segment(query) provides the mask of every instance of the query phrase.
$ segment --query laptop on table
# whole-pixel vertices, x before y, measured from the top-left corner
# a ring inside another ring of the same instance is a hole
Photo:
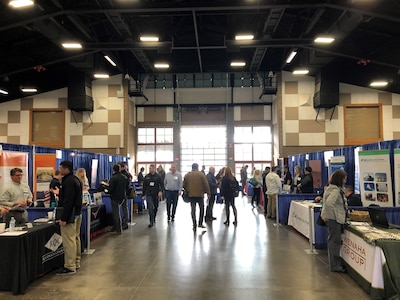
[[[386,212],[383,209],[371,207],[368,207],[368,210],[373,226],[378,227],[389,229],[400,229],[400,225],[389,223],[386,216]]]

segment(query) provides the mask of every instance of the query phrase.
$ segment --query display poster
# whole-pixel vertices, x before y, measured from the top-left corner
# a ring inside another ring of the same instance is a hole
[[[322,174],[321,161],[319,160],[309,160],[308,163],[308,167],[309,165],[312,169],[312,173],[313,181],[314,188],[321,188],[322,186]]]
[[[342,170],[346,171],[345,168],[345,157],[343,156],[333,156],[329,161],[328,175],[328,179],[336,170]]]
[[[395,206],[400,206],[400,149],[394,149],[394,168],[395,196]]]
[[[371,151],[359,151],[360,182],[361,197],[364,207],[373,204],[386,207],[393,207],[393,199],[391,181],[390,161],[389,156],[389,150],[373,150]]]
[[[91,189],[95,189],[97,188],[96,184],[97,180],[98,166],[98,159],[92,159],[91,170],[91,181],[90,185]]]
[[[2,194],[2,190],[5,185],[11,182],[10,170],[14,168],[18,168],[22,169],[24,175],[22,178],[22,182],[28,184],[28,153],[24,152],[4,151],[0,151],[0,195]]]
[[[50,183],[53,177],[55,172],[56,160],[56,154],[38,154],[38,153],[34,155],[35,162],[34,175],[33,177],[34,181],[34,187],[33,194],[36,200],[36,192],[41,192],[48,191]],[[49,197],[46,197],[46,200],[50,201]]]

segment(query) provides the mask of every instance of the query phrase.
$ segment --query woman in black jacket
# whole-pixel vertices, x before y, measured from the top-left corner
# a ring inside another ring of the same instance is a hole
[[[221,195],[224,197],[225,201],[226,220],[224,223],[225,225],[229,225],[230,210],[230,206],[232,206],[233,211],[235,219],[233,223],[235,225],[237,225],[237,210],[235,204],[235,200],[233,186],[234,184],[238,185],[236,178],[232,175],[232,171],[230,167],[226,167],[224,175],[221,182]]]

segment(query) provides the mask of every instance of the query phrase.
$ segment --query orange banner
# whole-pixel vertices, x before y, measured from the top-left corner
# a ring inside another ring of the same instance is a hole
[[[56,160],[56,154],[35,154],[34,158],[35,162],[33,181],[34,189],[34,196],[36,200],[36,192],[41,191],[49,191],[49,185],[55,172]]]

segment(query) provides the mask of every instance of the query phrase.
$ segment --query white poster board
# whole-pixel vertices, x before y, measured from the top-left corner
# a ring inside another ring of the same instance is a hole
[[[400,206],[400,149],[394,149],[394,172],[395,192],[395,206]]]

